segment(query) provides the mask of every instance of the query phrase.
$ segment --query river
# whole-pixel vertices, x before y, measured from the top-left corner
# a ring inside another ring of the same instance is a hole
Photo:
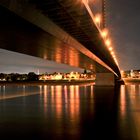
[[[75,85],[20,85],[6,85],[8,86],[1,85],[0,88],[0,139],[17,139],[19,140],[24,139],[53,140],[100,140],[104,139],[111,140],[140,140],[140,84],[130,83],[125,84],[127,85],[122,85],[119,87],[101,87],[95,86],[91,84]]]

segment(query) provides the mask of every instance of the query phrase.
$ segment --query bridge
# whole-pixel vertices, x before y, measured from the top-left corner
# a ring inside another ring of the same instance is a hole
[[[0,0],[0,20],[1,18],[0,27],[0,48],[34,56],[49,60],[52,60],[59,63],[69,64],[68,65],[82,68],[91,70],[96,72],[97,80],[97,85],[104,84],[114,85],[114,79],[118,79],[121,77],[119,68],[117,64],[107,48],[103,38],[99,29],[93,20],[90,9],[88,9],[88,2],[86,6],[87,1],[77,0],[10,0],[8,1],[4,0]]]

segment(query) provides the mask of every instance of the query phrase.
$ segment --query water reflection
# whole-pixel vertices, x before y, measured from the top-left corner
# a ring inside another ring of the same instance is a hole
[[[8,99],[20,97],[33,95],[37,94],[41,93],[40,94],[42,93],[41,88],[40,86],[28,86],[22,85],[24,86],[20,86],[14,85],[16,86],[0,86],[0,100],[4,99]]]
[[[129,139],[134,140],[140,140],[140,133],[139,135],[140,127],[140,84],[127,84],[120,87],[121,88],[113,87],[98,87],[91,85],[53,85],[51,86],[47,85],[29,86],[25,85],[21,86],[0,86],[0,131],[3,136],[9,136],[5,134],[10,133],[14,138],[19,139],[15,136],[23,136],[24,140],[26,135],[29,139],[33,139],[33,136],[36,136],[36,139],[65,139],[70,140],[93,139],[98,140],[102,139],[117,140],[125,140]]]
[[[62,116],[65,115],[69,114],[69,118],[68,119],[73,122],[76,122],[74,121],[78,120],[79,112],[80,103],[79,90],[80,87],[79,86],[75,86],[71,85],[72,86],[44,86],[43,90],[43,95],[42,99],[43,99],[44,112],[46,115],[46,117],[48,113],[53,114],[55,114],[56,119],[62,119]],[[48,110],[49,112],[46,111]],[[49,106],[49,110],[48,108]],[[51,113],[50,111],[51,109]]]
[[[125,85],[122,85],[121,88],[121,92],[120,103],[121,111],[122,119],[125,115],[126,107],[126,90]]]
[[[133,84],[129,84],[123,85],[121,86],[120,99],[120,113],[117,115],[119,115],[118,120],[119,121],[118,125],[120,129],[119,132],[120,135],[122,135],[122,138],[125,139],[130,139],[135,140],[140,139],[140,133],[139,135],[140,127],[140,117],[139,119],[140,113],[140,99],[139,95],[140,93],[139,84],[131,83]]]

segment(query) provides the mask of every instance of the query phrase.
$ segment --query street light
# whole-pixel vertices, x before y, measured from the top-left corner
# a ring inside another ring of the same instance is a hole
[[[106,39],[105,42],[105,43],[108,47],[112,44],[111,43],[110,39]]]
[[[113,53],[112,57],[115,59],[116,57]]]
[[[115,52],[111,51],[111,54],[114,55],[114,53]]]
[[[101,16],[102,15],[99,14],[95,15],[94,19],[96,24],[100,27],[101,23]]]
[[[102,37],[105,38],[106,38],[108,34],[108,30],[107,29],[103,29],[101,32]]]
[[[109,47],[109,51],[112,51],[114,49],[111,47]]]

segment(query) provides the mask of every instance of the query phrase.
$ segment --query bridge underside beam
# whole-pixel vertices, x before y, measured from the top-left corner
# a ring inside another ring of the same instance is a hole
[[[73,15],[70,11],[66,9],[63,3],[56,3],[60,11],[63,10],[63,14],[67,12],[66,16],[57,16],[57,20],[54,13],[58,12],[49,11],[46,9],[51,9],[49,5],[44,11],[42,6],[42,8],[37,7],[33,4],[27,3],[31,0],[28,0],[23,2],[15,0],[8,0],[10,1],[1,0],[0,4],[3,6],[3,10],[5,11],[4,6],[7,10],[8,13],[6,18],[5,15],[0,15],[3,19],[0,27],[3,32],[0,36],[2,37],[1,42],[1,48],[7,49],[31,55],[55,61],[59,63],[64,63],[73,66],[80,67],[92,70],[96,72],[112,72],[118,75],[118,69],[111,57],[107,50],[105,49],[104,44],[101,39],[100,35],[98,36],[99,33],[93,25],[93,30],[87,29],[86,28],[91,26],[82,26],[87,24],[83,22],[88,20],[88,23],[90,23],[90,18],[86,19],[87,16],[82,15],[80,22],[76,23],[74,21],[80,21],[76,18],[73,19]],[[69,26],[64,28],[63,26],[68,25],[62,22],[66,20],[61,19],[60,21],[60,17],[68,17],[69,21],[72,21],[73,24],[68,24]],[[86,40],[86,38],[81,38],[84,36],[92,36],[93,39]],[[39,3],[42,5],[52,3],[51,0],[44,3]],[[53,3],[52,5],[55,9],[56,8]],[[9,19],[9,11],[11,16]],[[43,13],[47,12],[47,15]],[[11,21],[10,26],[8,25]],[[90,45],[92,47],[90,50]]]
[[[3,7],[0,6],[0,16],[1,20],[0,27],[1,31],[0,36],[1,37],[0,44],[1,44],[0,48],[22,53],[34,56],[43,58],[44,59],[51,60],[60,63],[68,64],[68,65],[82,68],[87,69],[98,72],[109,72],[109,70],[101,66],[105,63],[101,62],[101,65],[97,63],[98,58],[87,49],[70,36],[65,32],[60,29],[55,25],[49,21],[49,18],[46,22],[46,18],[42,18],[42,20],[38,18],[39,23],[33,24],[33,22],[26,20],[18,16],[7,9]],[[29,13],[31,14],[30,19],[36,16],[36,14],[33,14]],[[44,28],[39,24],[40,23],[44,23]],[[37,16],[40,17],[42,16]]]

